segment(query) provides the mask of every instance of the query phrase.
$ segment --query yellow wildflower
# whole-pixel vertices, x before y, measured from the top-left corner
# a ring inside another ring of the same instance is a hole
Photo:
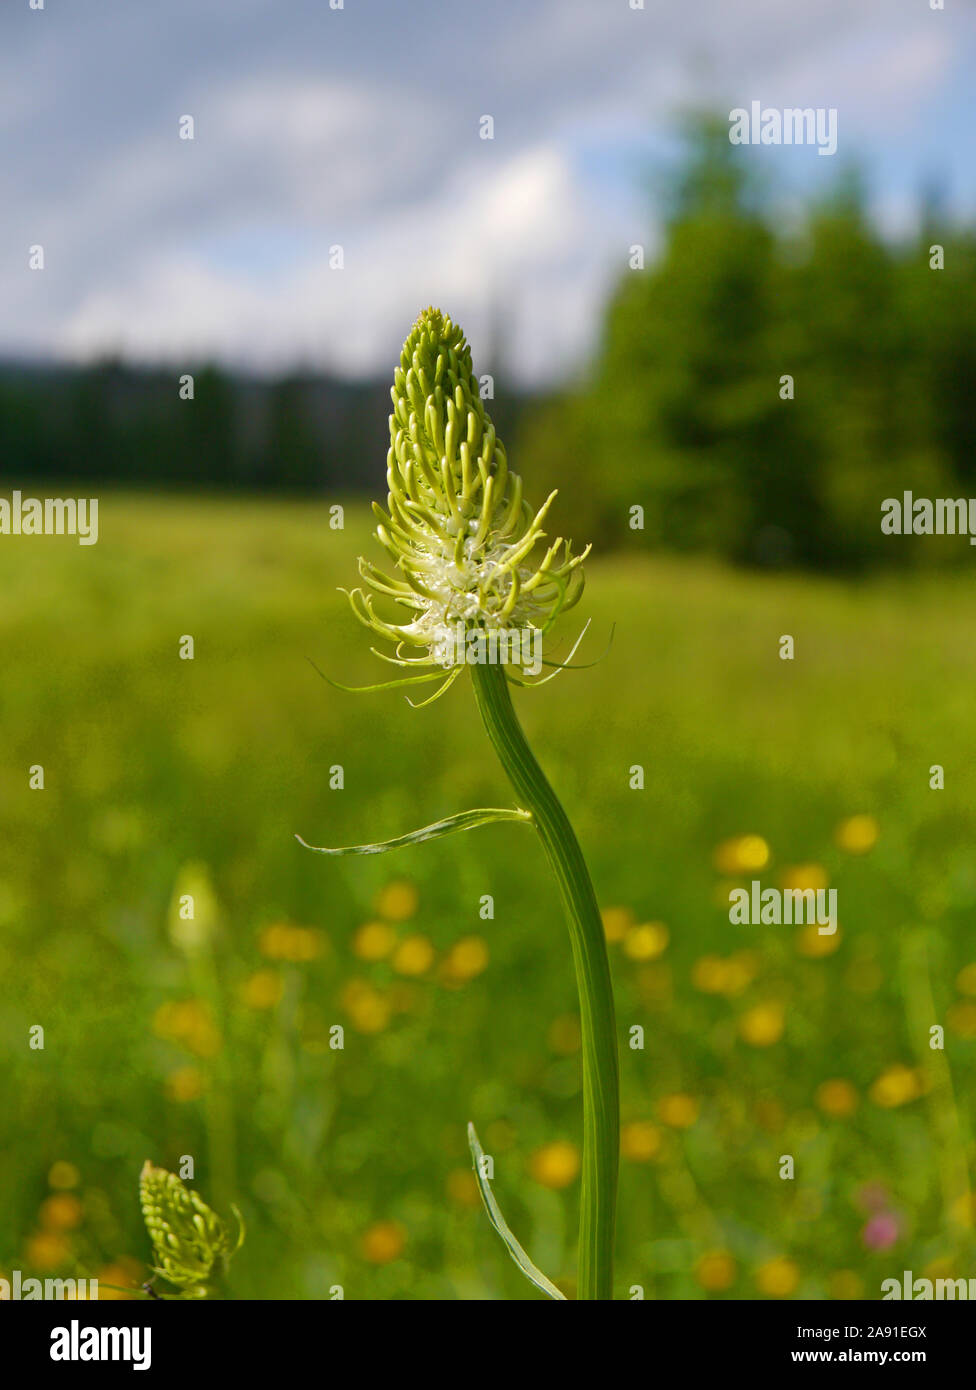
[[[839,947],[843,934],[839,926],[831,933],[822,935],[816,923],[809,923],[796,930],[794,937],[794,944],[798,953],[810,959],[822,958],[835,952]]]
[[[63,1234],[46,1231],[33,1235],[27,1242],[25,1254],[28,1267],[43,1273],[60,1267],[69,1259],[71,1252],[70,1244]]]
[[[739,1019],[739,1033],[741,1038],[751,1046],[760,1047],[769,1046],[779,1041],[783,1034],[785,1026],[785,1013],[782,1003],[771,1001],[754,1006]]]
[[[661,955],[668,945],[669,935],[667,927],[657,921],[631,927],[626,933],[622,948],[625,955],[631,959],[641,961],[651,960]]]
[[[378,961],[389,955],[396,945],[397,933],[388,923],[375,921],[366,923],[359,927],[353,937],[352,948],[355,955],[364,960],[371,961]]]
[[[874,1103],[885,1108],[894,1108],[918,1098],[923,1093],[923,1085],[919,1074],[914,1070],[902,1064],[895,1064],[886,1069],[875,1081],[870,1088],[870,1097]]]
[[[555,1189],[565,1188],[577,1177],[580,1166],[580,1155],[575,1145],[568,1141],[556,1140],[535,1151],[530,1160],[530,1170],[534,1179],[544,1186]]]
[[[364,1258],[373,1264],[387,1264],[398,1258],[406,1244],[406,1231],[397,1221],[382,1221],[372,1224],[361,1236],[361,1247]]]
[[[714,864],[719,873],[732,877],[761,870],[768,864],[770,857],[770,848],[764,838],[754,834],[749,834],[724,841],[716,849],[714,855]]]
[[[727,1252],[722,1250],[708,1252],[699,1258],[694,1268],[695,1279],[703,1289],[709,1292],[719,1292],[727,1290],[735,1281],[737,1270],[735,1259]]]
[[[393,922],[400,922],[410,919],[416,914],[419,903],[418,891],[413,883],[407,880],[394,880],[384,886],[377,896],[375,905],[378,915]]]
[[[858,1094],[854,1086],[847,1080],[836,1078],[824,1081],[816,1090],[816,1102],[820,1109],[829,1116],[836,1118],[846,1118],[856,1111],[858,1104]]]
[[[460,939],[451,946],[441,964],[440,973],[443,982],[449,984],[462,984],[474,978],[484,971],[489,961],[489,953],[487,943],[481,937],[472,935]]]
[[[366,981],[352,980],[347,983],[342,992],[341,1001],[356,1030],[362,1033],[369,1034],[381,1032],[388,1026],[392,1011],[392,1006],[388,997]]]
[[[839,824],[835,831],[835,841],[839,848],[851,854],[865,854],[873,848],[879,837],[878,823],[872,815],[858,814],[846,819]]]
[[[840,1301],[861,1299],[863,1292],[863,1282],[858,1274],[850,1270],[839,1270],[834,1272],[829,1276],[828,1287],[831,1299]]]
[[[635,1162],[645,1162],[654,1158],[661,1148],[662,1136],[658,1127],[649,1121],[637,1121],[624,1124],[621,1129],[620,1140],[620,1150],[623,1157]]]
[[[814,891],[827,890],[829,879],[827,873],[822,865],[815,863],[809,863],[785,867],[779,878],[780,887],[785,890]]]
[[[417,934],[405,938],[398,946],[392,958],[392,966],[398,973],[409,976],[419,976],[425,974],[433,965],[435,958],[434,947],[427,937]]]
[[[681,1129],[688,1128],[696,1122],[699,1112],[698,1102],[690,1095],[683,1093],[676,1093],[663,1097],[658,1103],[658,1113],[662,1122],[671,1127]]]
[[[272,924],[263,929],[259,938],[259,949],[267,958],[292,963],[306,963],[315,959],[322,953],[323,945],[321,934],[314,929],[296,926],[281,922]]]
[[[46,1198],[40,1209],[40,1224],[46,1231],[71,1230],[81,1224],[83,1213],[81,1202],[71,1193],[59,1193]]]
[[[611,907],[601,910],[601,914],[605,935],[608,942],[617,942],[622,941],[635,920],[635,913],[628,907]]]
[[[969,1000],[965,1000],[953,1004],[947,1011],[947,1022],[949,1027],[954,1033],[963,1038],[970,1039],[976,1037],[976,1002]]]
[[[756,1283],[762,1293],[772,1297],[787,1297],[794,1292],[799,1282],[799,1269],[793,1261],[783,1256],[763,1263],[756,1271]]]
[[[462,1207],[475,1208],[480,1205],[480,1195],[476,1178],[472,1168],[458,1168],[451,1171],[448,1175],[446,1182],[447,1194],[450,1200]]]
[[[185,1066],[171,1072],[166,1081],[166,1092],[170,1100],[180,1103],[190,1102],[199,1098],[205,1090],[205,1079],[199,1070],[192,1066]]]
[[[280,1001],[283,991],[283,982],[279,972],[269,969],[263,969],[253,973],[241,988],[241,998],[246,1007],[257,1010],[272,1009]]]
[[[182,1045],[199,1057],[208,1058],[214,1057],[221,1049],[221,1037],[208,1006],[204,1001],[192,998],[184,1001],[167,1001],[156,1010],[153,1020],[153,1030],[159,1037]]]

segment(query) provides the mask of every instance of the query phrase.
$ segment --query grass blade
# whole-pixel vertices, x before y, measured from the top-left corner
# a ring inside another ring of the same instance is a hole
[[[295,837],[301,845],[313,852],[333,856],[377,854],[409,845],[440,838],[447,835],[498,821],[509,821],[528,824],[532,823],[531,813],[522,810],[498,808],[479,808],[454,815],[417,830],[384,842],[337,848],[319,847],[308,844],[300,835]]]
[[[473,1124],[468,1122],[468,1139],[474,1163],[474,1168],[480,1192],[491,1224],[502,1239],[512,1258],[528,1281],[553,1300],[566,1301],[565,1296],[532,1262],[510,1229],[499,1208],[483,1170],[484,1155]]]

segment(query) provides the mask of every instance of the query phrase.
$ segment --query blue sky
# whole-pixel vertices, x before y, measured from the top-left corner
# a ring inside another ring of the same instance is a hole
[[[893,235],[909,226],[918,189],[935,180],[955,217],[974,215],[973,73],[976,69],[976,13],[970,0],[946,0],[943,12],[923,0],[646,0],[642,11],[625,0],[367,0],[238,0],[46,0],[41,11],[26,0],[3,0],[0,16],[0,353],[80,360],[107,352],[179,365],[207,355],[264,372],[302,364],[349,374],[386,374],[418,309],[434,301],[462,322],[475,347],[504,314],[515,367],[532,383],[555,379],[583,363],[599,329],[601,307],[635,240],[654,245],[654,211],[641,172],[667,149],[676,109],[703,102],[722,112],[747,105],[837,107],[840,151],[827,160],[810,148],[739,150],[739,157],[763,161],[799,197],[823,187],[848,158],[862,162],[878,218]],[[28,247],[44,245],[44,272],[28,271]],[[194,116],[195,140],[178,140],[179,117]],[[479,139],[479,119],[494,117],[494,140]],[[330,246],[343,246],[343,270],[330,269]]]

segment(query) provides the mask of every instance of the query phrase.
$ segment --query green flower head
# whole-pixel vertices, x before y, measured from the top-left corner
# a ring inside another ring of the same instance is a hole
[[[505,450],[484,407],[473,371],[470,350],[459,327],[435,308],[422,312],[405,344],[394,379],[388,460],[388,511],[373,503],[379,522],[375,535],[393,562],[392,577],[361,557],[358,570],[371,594],[357,588],[348,595],[356,616],[373,632],[396,644],[394,664],[446,667],[456,664],[446,655],[459,631],[500,629],[546,634],[560,611],[577,602],[583,587],[582,563],[590,548],[573,557],[570,543],[559,538],[543,549],[543,522],[556,493],[535,513],[524,499],[521,479],[508,468]],[[389,599],[408,614],[404,622],[386,621],[375,611],[373,594]]]
[[[231,1257],[241,1245],[245,1233],[241,1223],[237,1241],[232,1241],[222,1220],[192,1189],[187,1188],[179,1177],[146,1161],[140,1175],[140,1201],[145,1224],[152,1243],[155,1261],[154,1272],[182,1291],[182,1297],[206,1297],[209,1283],[224,1271]]]

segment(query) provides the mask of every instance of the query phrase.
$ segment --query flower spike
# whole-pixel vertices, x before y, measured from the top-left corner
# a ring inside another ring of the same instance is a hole
[[[244,1228],[239,1212],[233,1208],[239,1227],[236,1242],[232,1240],[221,1218],[190,1188],[175,1174],[153,1165],[147,1159],[140,1174],[140,1204],[155,1258],[154,1272],[180,1291],[176,1298],[202,1298],[207,1296],[210,1284],[221,1274],[244,1240]]]
[[[378,521],[375,536],[395,566],[392,576],[362,558],[358,568],[364,587],[347,592],[356,619],[396,647],[395,664],[458,669],[465,659],[455,640],[458,633],[499,630],[547,634],[557,615],[577,602],[583,590],[582,564],[590,548],[574,556],[569,542],[559,539],[533,561],[533,553],[546,536],[542,526],[556,493],[534,512],[524,498],[521,479],[509,469],[506,453],[480,397],[469,348],[461,329],[439,310],[430,307],[421,314],[404,346],[391,390],[390,445],[387,462],[388,509],[372,504]],[[374,594],[409,611],[406,621],[385,620],[373,607]]]

